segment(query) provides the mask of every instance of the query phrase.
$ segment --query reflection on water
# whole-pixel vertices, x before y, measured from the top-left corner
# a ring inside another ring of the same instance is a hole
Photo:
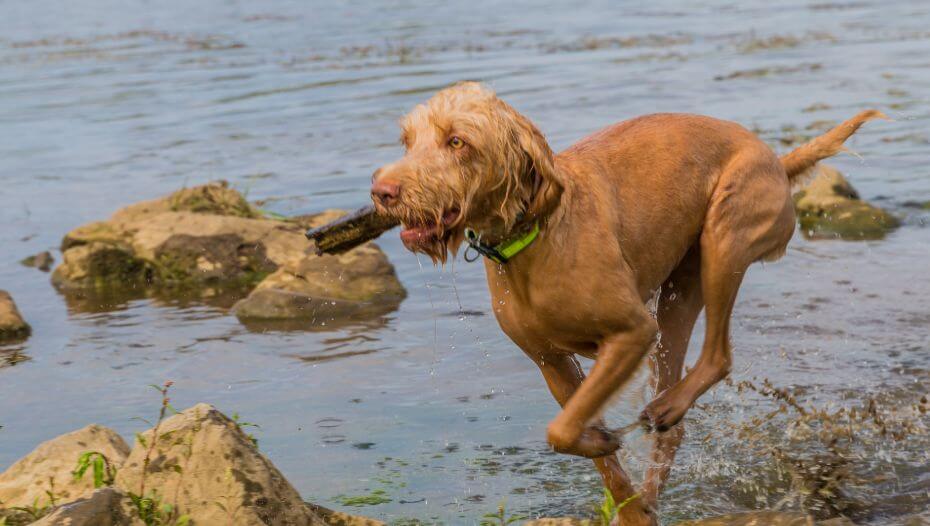
[[[930,169],[926,162],[930,115],[930,9],[920,0],[798,3],[657,2],[645,7],[602,3],[332,3],[162,2],[157,6],[102,0],[63,5],[40,0],[0,5],[0,247],[0,285],[11,292],[35,333],[27,342],[0,349],[0,468],[43,440],[95,420],[129,435],[154,408],[147,384],[176,381],[176,407],[206,400],[259,424],[262,447],[309,501],[393,520],[406,517],[470,524],[505,498],[512,513],[589,514],[600,484],[587,461],[552,455],[543,442],[545,425],[557,409],[535,368],[501,333],[490,315],[482,268],[460,262],[444,270],[422,269],[391,233],[382,243],[410,294],[397,312],[368,323],[354,320],[314,333],[299,324],[242,326],[227,310],[242,291],[216,291],[204,296],[58,294],[41,272],[16,263],[26,256],[57,247],[64,233],[127,204],[221,177],[271,212],[290,215],[364,204],[371,170],[398,155],[396,119],[435,90],[460,79],[483,80],[536,122],[557,149],[610,122],[653,111],[694,111],[740,121],[782,152],[865,107],[879,107],[897,120],[866,126],[850,145],[864,160],[846,156],[834,161],[864,195],[903,217],[903,227],[881,242],[858,243],[793,241],[785,260],[749,272],[733,320],[737,382],[765,378],[807,407],[851,411],[876,397],[883,411],[918,406],[930,383],[926,263],[930,256]],[[688,432],[661,509],[665,521],[770,506],[813,506],[809,488],[786,467],[829,453],[818,433],[806,434],[792,411],[769,397],[721,385],[687,416]],[[831,490],[828,474],[849,473],[840,502],[864,524],[905,524],[930,504],[928,439],[916,431],[900,441],[869,428],[841,453],[844,463],[813,478]],[[607,414],[617,426],[632,422],[646,400],[642,379]],[[636,472],[645,460],[648,437],[629,435],[624,459]],[[756,442],[739,434],[755,427]],[[927,426],[923,412],[911,421]]]

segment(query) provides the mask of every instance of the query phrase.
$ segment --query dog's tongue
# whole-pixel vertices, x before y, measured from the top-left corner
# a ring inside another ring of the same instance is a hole
[[[423,224],[410,226],[404,229],[400,233],[400,237],[402,241],[409,249],[425,243],[429,243],[435,241],[439,236],[442,230],[439,225],[433,222]],[[443,225],[447,226],[451,224],[458,218],[459,212],[454,210],[444,213],[442,220]]]
[[[435,225],[422,225],[403,229],[400,233],[400,237],[405,245],[412,244],[418,244],[418,242],[427,240],[434,237],[438,234],[438,230]]]

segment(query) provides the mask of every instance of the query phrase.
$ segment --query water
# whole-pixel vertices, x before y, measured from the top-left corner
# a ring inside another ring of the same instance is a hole
[[[137,299],[105,307],[65,302],[41,272],[16,264],[27,255],[56,247],[65,232],[132,202],[223,177],[270,212],[293,214],[364,204],[372,169],[399,155],[397,119],[437,89],[460,79],[482,80],[537,123],[557,150],[605,124],[656,110],[697,112],[740,121],[775,145],[818,121],[843,119],[866,107],[880,107],[897,121],[869,123],[850,143],[865,161],[847,155],[834,160],[866,197],[904,217],[904,226],[883,241],[856,243],[793,240],[784,261],[751,269],[734,314],[735,380],[769,377],[778,387],[791,387],[806,404],[855,406],[874,394],[903,407],[927,392],[930,379],[929,213],[905,206],[908,201],[930,200],[930,97],[930,4],[916,0],[801,3],[652,2],[646,7],[601,3],[406,2],[189,2],[93,1],[65,4],[41,0],[0,5],[0,287],[10,290],[35,332],[25,344],[0,347],[0,467],[5,467],[43,440],[95,421],[130,435],[141,426],[133,417],[152,417],[158,401],[148,384],[173,379],[175,407],[206,401],[263,427],[255,432],[263,449],[309,501],[392,520],[408,516],[467,525],[505,499],[512,513],[587,514],[600,491],[589,462],[550,455],[543,441],[545,425],[557,410],[536,369],[495,326],[481,267],[460,262],[444,271],[420,267],[392,233],[381,241],[410,294],[398,311],[372,323],[322,332],[250,332],[226,312],[225,305],[169,299]],[[775,462],[725,431],[731,422],[750,424],[776,406],[723,385],[705,396],[688,418],[689,432],[662,506],[665,521],[778,504],[782,487],[768,479]],[[853,469],[890,477],[853,487],[864,524],[902,524],[927,511],[930,486],[927,438],[862,445]],[[607,414],[616,425],[628,424],[644,404],[642,379]],[[343,507],[341,497],[364,495],[381,488],[392,501],[360,509]],[[792,443],[780,425],[764,432],[773,446],[815,451],[816,439]],[[630,465],[639,466],[648,445],[636,434],[629,441]]]

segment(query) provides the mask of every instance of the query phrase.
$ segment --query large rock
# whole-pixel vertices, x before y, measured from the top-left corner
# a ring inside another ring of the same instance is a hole
[[[108,220],[85,225],[67,233],[62,243],[63,263],[53,272],[53,283],[64,289],[86,288],[168,286],[256,283],[286,262],[309,254],[311,247],[298,227],[281,221],[260,219],[240,194],[223,183],[212,184],[181,190],[166,197],[129,206],[118,211]]]
[[[139,518],[130,498],[122,492],[114,488],[106,487],[97,490],[87,496],[57,507],[48,514],[39,520],[30,524],[33,526],[145,526],[144,522]]]
[[[199,404],[162,422],[145,477],[145,492],[147,496],[153,490],[182,514],[188,514],[194,524],[255,525],[325,525],[324,520],[306,506],[297,492],[234,422],[209,405]],[[118,473],[116,486],[127,492],[141,493],[144,459],[154,439],[153,431],[149,430],[142,435]]]
[[[316,256],[312,243],[303,236],[306,228],[333,220],[345,212],[335,211],[285,221],[261,218],[239,194],[220,182],[175,192],[167,197],[129,206],[117,212],[108,220],[85,225],[68,233],[62,243],[63,262],[54,270],[52,280],[59,289],[82,296],[116,290],[129,291],[166,290],[178,294],[196,290],[208,291],[215,296],[217,287],[247,291],[262,282],[252,295],[235,308],[240,319],[316,319],[323,321],[339,317],[382,314],[395,309],[406,294],[385,255],[372,243],[340,256]]]
[[[81,454],[90,451],[100,452],[116,465],[122,462],[130,451],[124,440],[112,430],[98,425],[89,425],[79,430],[65,434],[41,444],[30,453],[15,463],[0,475],[0,501],[3,507],[9,508],[21,506],[26,507],[36,505],[40,507],[50,504],[49,491],[54,494],[56,502],[68,502],[93,491],[93,480],[89,475],[80,480],[74,480],[72,473]]]
[[[850,240],[881,239],[886,233],[899,225],[899,221],[889,213],[861,200],[858,193],[839,171],[829,166],[821,164],[815,168],[814,178],[793,196],[802,232],[807,238],[836,238]]]
[[[6,291],[0,290],[0,342],[15,340],[19,340],[27,338],[31,332],[31,328],[24,320],[11,296]]]

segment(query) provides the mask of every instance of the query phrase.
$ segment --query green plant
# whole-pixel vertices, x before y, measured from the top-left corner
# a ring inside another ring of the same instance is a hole
[[[238,429],[242,430],[246,436],[253,444],[258,449],[258,439],[254,435],[250,433],[246,433],[243,428],[248,427],[253,427],[259,430],[261,426],[257,424],[249,422],[241,421],[240,416],[238,412],[233,412],[232,419]]]
[[[115,481],[117,469],[104,454],[97,451],[88,451],[79,456],[75,469],[71,472],[76,481],[82,479],[88,469],[92,468],[94,488],[99,488],[105,486],[112,486]]]
[[[516,522],[527,519],[527,517],[523,515],[507,515],[505,509],[505,502],[501,501],[498,506],[497,513],[493,512],[483,515],[479,526],[507,526]]]
[[[611,522],[618,512],[620,510],[636,499],[640,497],[640,494],[635,494],[627,498],[618,504],[616,502],[611,492],[605,488],[604,491],[604,499],[598,510],[598,518],[599,516],[601,526],[609,526]]]
[[[45,505],[39,505],[40,498],[37,496],[31,505],[10,507],[9,510],[17,511],[29,515],[33,521],[37,521],[49,513],[57,504],[57,498],[54,491],[54,479],[49,477],[49,488],[45,491],[48,501]]]
[[[168,412],[179,413],[171,406],[168,391],[174,382],[166,381],[163,386],[151,385],[161,395],[161,403],[158,418],[153,426],[151,440],[147,441],[142,434],[137,434],[136,438],[142,446],[146,448],[140,480],[140,487],[138,493],[128,492],[129,497],[139,517],[146,526],[185,526],[190,524],[190,516],[186,514],[180,514],[176,506],[163,502],[163,498],[154,490],[146,494],[146,481],[149,467],[159,440],[168,437],[159,434],[159,430]],[[182,473],[182,466],[174,466],[175,471]]]

